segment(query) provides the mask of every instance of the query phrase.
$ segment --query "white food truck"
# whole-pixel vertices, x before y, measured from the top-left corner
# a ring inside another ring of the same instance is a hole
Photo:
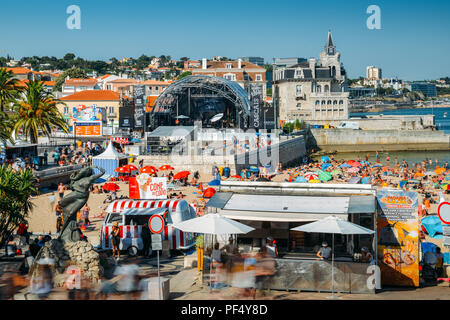
[[[155,214],[164,215],[166,223],[162,235],[162,240],[170,240],[170,250],[187,250],[195,245],[195,237],[193,233],[187,233],[174,228],[172,224],[195,218],[196,214],[194,207],[188,204],[186,200],[179,199],[161,200],[127,200],[117,200],[111,203],[106,210],[107,214],[103,221],[100,236],[99,247],[104,250],[112,250],[112,238],[111,233],[113,222],[118,221],[120,229],[120,244],[119,249],[126,251],[132,256],[136,255],[138,251],[143,249],[143,243],[141,237],[142,225],[148,225],[149,218]]]

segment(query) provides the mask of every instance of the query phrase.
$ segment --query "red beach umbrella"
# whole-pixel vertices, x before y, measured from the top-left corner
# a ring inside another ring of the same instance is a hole
[[[123,167],[130,169],[129,170],[131,171],[135,171],[139,169],[135,166],[131,164],[128,164]]]
[[[230,177],[240,179],[243,178],[239,175],[235,175]]]
[[[204,198],[209,198],[213,197],[216,192],[216,190],[212,188],[207,188],[204,192]]]
[[[317,180],[318,178],[318,174],[317,174],[313,172],[309,172],[305,174],[304,177],[307,181],[313,180]]]
[[[357,167],[361,166],[361,163],[359,162],[353,162],[348,165],[351,165],[353,167]]]
[[[173,180],[178,180],[184,178],[186,178],[189,174],[190,176],[190,172],[188,171],[182,171],[174,175]]]
[[[140,169],[140,173],[144,173],[153,174],[157,172],[157,169],[153,166],[146,166]]]
[[[168,165],[164,165],[160,167],[159,170],[162,171],[174,170],[174,168],[172,166]]]
[[[113,183],[105,183],[107,184],[103,185],[103,189],[109,191],[116,191],[120,189],[120,188],[117,184]]]
[[[199,183],[198,190],[203,191],[203,187],[202,183]]]
[[[124,166],[122,167],[117,168],[113,171],[117,172],[122,173],[130,173],[131,171],[130,169]]]

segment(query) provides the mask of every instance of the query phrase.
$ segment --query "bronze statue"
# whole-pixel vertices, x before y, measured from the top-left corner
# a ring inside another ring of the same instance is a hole
[[[74,191],[58,202],[62,206],[64,224],[60,234],[59,239],[65,242],[75,242],[80,240],[80,232],[77,226],[76,220],[77,212],[83,208],[89,197],[89,189],[95,180],[104,175],[105,171],[102,167],[94,167],[101,171],[97,174],[93,174],[94,172],[93,167],[85,167],[78,172],[71,175],[70,189]]]

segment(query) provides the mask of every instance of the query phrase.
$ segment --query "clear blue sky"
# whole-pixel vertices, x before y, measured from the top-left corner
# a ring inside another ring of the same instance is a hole
[[[366,65],[382,66],[384,77],[397,77],[409,80],[433,79],[443,76],[450,76],[450,0],[373,0],[369,1],[363,0],[279,0],[275,1],[259,0],[229,0],[225,1],[187,0],[162,1],[74,0],[24,0],[19,3],[14,1],[0,1],[0,56],[10,55],[17,59],[23,56],[44,55],[60,57],[70,51],[83,58],[107,60],[111,57],[137,57],[143,53],[149,55],[169,55],[175,58],[185,56],[197,59],[217,55],[237,58],[241,56],[262,56],[270,63],[274,57],[318,57],[325,43],[328,30],[332,30],[335,42],[350,77],[364,76]],[[381,7],[382,30],[369,30],[366,26],[366,8],[373,3]],[[81,7],[81,30],[70,30],[66,28],[66,8],[73,3]]]

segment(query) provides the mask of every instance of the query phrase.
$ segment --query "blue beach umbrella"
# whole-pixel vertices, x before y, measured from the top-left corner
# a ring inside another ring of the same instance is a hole
[[[259,168],[255,166],[250,166],[249,168],[248,166],[248,171],[255,173],[259,173]]]
[[[209,186],[218,186],[222,183],[221,182],[220,180],[213,180],[209,182],[208,185]]]
[[[300,176],[293,182],[298,183],[305,183],[309,182],[302,176]]]
[[[372,167],[374,168],[378,167],[382,167],[382,165],[378,163],[374,164]]]
[[[432,238],[435,237],[436,233],[438,232],[442,233],[442,227],[440,218],[439,218],[435,216],[430,216],[423,218],[421,221],[421,223]]]
[[[400,186],[401,187],[402,187],[408,183],[408,181],[404,180],[402,182],[401,180],[399,184]]]
[[[321,170],[325,170],[333,165],[330,165],[332,164],[327,163],[323,163],[321,167],[323,169]]]
[[[369,177],[365,177],[361,180],[361,184],[369,184],[370,182],[370,178]]]
[[[322,156],[321,158],[321,162],[324,162],[325,163],[330,161],[330,158],[327,156]]]
[[[342,168],[351,168],[351,165],[350,165],[346,163],[343,164],[339,166]]]

